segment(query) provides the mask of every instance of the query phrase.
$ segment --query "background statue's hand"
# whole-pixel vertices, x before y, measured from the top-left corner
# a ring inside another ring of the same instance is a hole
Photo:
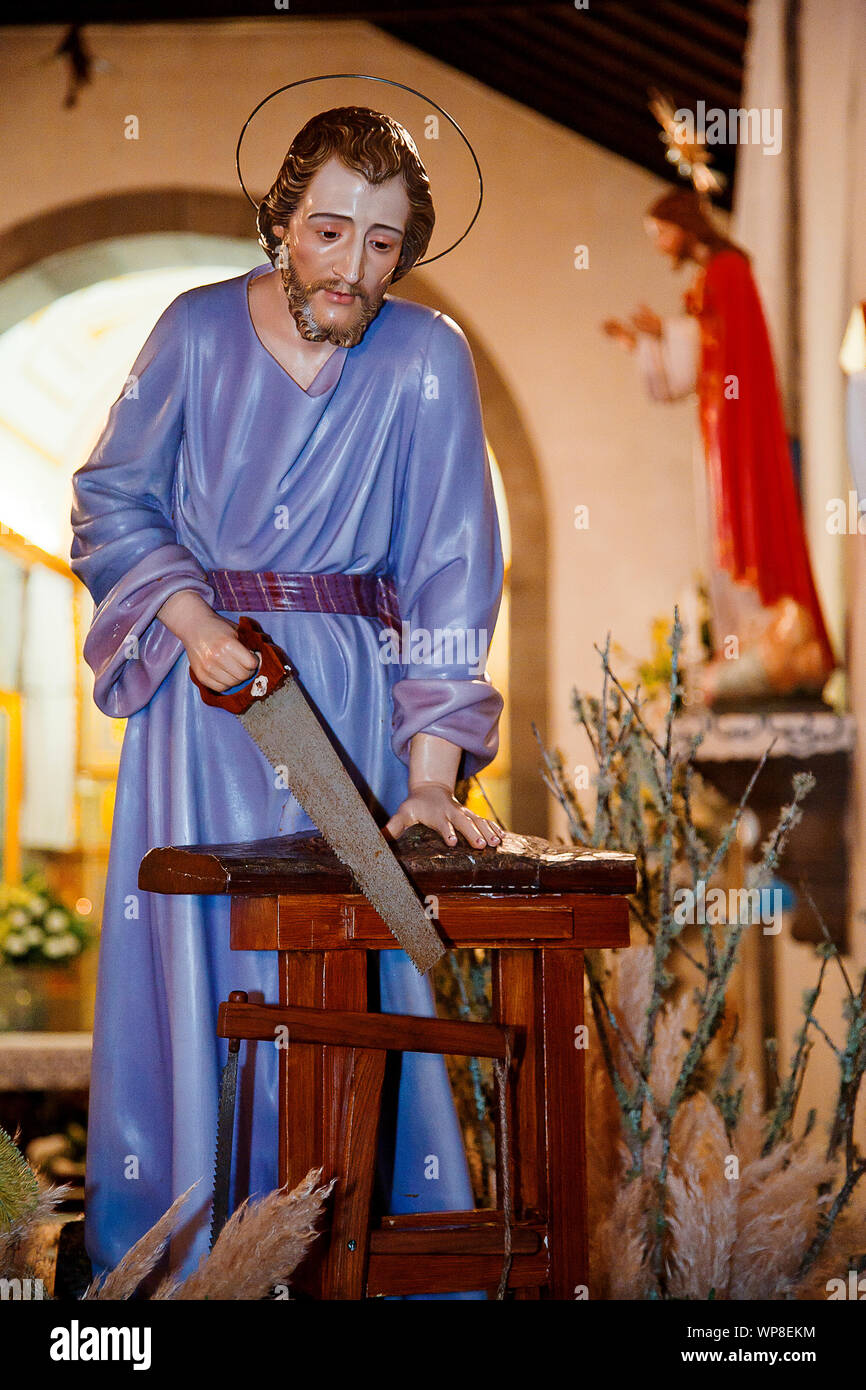
[[[646,334],[653,337],[662,337],[662,319],[651,309],[645,305],[640,305],[632,315],[631,322],[635,332]]]
[[[633,350],[636,344],[636,334],[628,325],[618,319],[608,319],[603,322],[601,326],[603,332],[618,342],[629,351]]]
[[[257,658],[236,638],[237,625],[219,616],[196,591],[179,591],[166,600],[158,613],[159,619],[184,643],[193,675],[207,688],[219,693],[249,678],[257,668]]]
[[[448,844],[457,844],[457,831],[474,847],[495,846],[501,843],[502,833],[494,824],[461,806],[447,786],[433,783],[423,783],[410,788],[410,793],[385,826],[385,833],[396,839],[405,829],[414,824],[423,824],[437,831]]]

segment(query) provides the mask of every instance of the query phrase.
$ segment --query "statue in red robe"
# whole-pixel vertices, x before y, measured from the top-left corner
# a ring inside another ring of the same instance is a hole
[[[646,221],[659,251],[679,266],[689,259],[697,266],[697,276],[685,296],[685,316],[664,321],[644,306],[626,323],[609,319],[603,329],[635,353],[652,397],[670,402],[697,391],[711,524],[713,571],[710,581],[715,653],[700,682],[707,701],[770,695],[818,695],[836,664],[813,579],[767,326],[747,254],[717,231],[694,190],[675,190],[655,201]]]

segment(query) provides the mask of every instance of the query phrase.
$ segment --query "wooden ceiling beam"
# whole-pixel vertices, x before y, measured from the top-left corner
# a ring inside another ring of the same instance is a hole
[[[671,86],[676,89],[672,94],[679,105],[679,93],[687,85],[694,90],[698,81],[697,90],[702,98],[710,103],[725,107],[739,104],[740,87],[721,83],[707,76],[686,70],[666,55],[643,42],[618,32],[612,24],[603,18],[593,16],[588,12],[580,12],[579,23],[586,26],[600,47],[626,54],[633,59],[637,67],[647,69],[648,85]]]
[[[600,63],[597,53],[584,43],[576,44],[570,32],[563,34],[554,26],[552,21],[535,13],[530,17],[523,17],[519,31],[515,36],[518,46],[522,45],[537,58],[538,53],[548,53],[554,43],[567,63],[561,63],[558,69],[566,83],[579,74],[586,87],[606,100],[616,103],[616,108],[632,112],[638,118],[646,121],[648,130],[655,134],[657,126],[648,111],[646,89],[635,82],[635,71],[631,66],[607,54]]]
[[[527,36],[531,35],[541,48],[555,44],[567,60],[570,72],[585,74],[589,90],[603,93],[621,109],[625,109],[637,128],[645,127],[651,150],[654,141],[658,141],[657,158],[649,160],[649,168],[667,170],[656,122],[648,110],[645,72],[639,77],[637,71],[614,56],[605,53],[603,62],[597,48],[582,42],[576,44],[572,28],[562,35],[551,18],[535,14],[522,20],[518,40],[523,39],[529,48]],[[730,179],[734,169],[734,156],[720,146],[714,153],[714,165]],[[608,75],[606,79],[599,78],[602,72]],[[683,91],[682,96],[687,97],[691,94]]]
[[[634,66],[615,53],[608,51],[599,52],[595,47],[587,43],[585,36],[580,36],[577,28],[570,25],[564,26],[548,15],[536,11],[522,19],[520,35],[532,34],[540,44],[545,45],[548,64],[550,49],[562,56],[567,56],[568,62],[600,69],[622,83],[622,96],[636,91]],[[645,88],[640,97],[645,106]]]
[[[525,18],[521,24],[520,35],[532,34],[541,43],[556,47],[557,51],[567,58],[569,66],[586,70],[592,74],[605,73],[620,85],[616,99],[621,103],[639,110],[647,111],[648,87],[653,84],[653,75],[620,58],[617,54],[608,50],[602,51],[596,46],[576,37],[576,30],[570,27],[564,31],[545,15],[533,14],[532,18]]]
[[[543,84],[539,84],[535,72],[520,60],[512,46],[503,47],[503,35],[486,27],[482,18],[462,28],[458,52],[454,42],[445,31],[434,32],[425,44],[425,50],[452,66],[456,67],[504,94],[566,127],[583,134],[577,112],[593,113],[599,121],[634,143],[637,124],[625,118],[606,100],[583,96],[576,102],[574,86],[563,77],[547,72]],[[388,26],[388,33],[412,43],[403,26]]]
[[[747,31],[748,27],[748,11],[751,0],[702,0],[704,7],[710,10],[715,10]]]
[[[521,53],[528,53],[535,59],[536,67],[530,71],[523,62],[515,72],[536,103],[539,97],[552,96],[556,101],[547,107],[556,113],[553,118],[582,134],[581,115],[592,113],[613,128],[639,136],[641,128],[645,126],[650,145],[657,137],[654,123],[643,101],[632,103],[630,109],[621,101],[621,92],[617,91],[613,102],[605,90],[582,88],[576,93],[571,71],[547,68],[542,84],[535,75],[548,50],[539,44],[537,35],[524,28],[516,36]],[[467,32],[473,34],[472,42],[483,42],[495,68],[510,60],[500,47],[501,37],[485,18],[478,18]],[[586,65],[585,70],[591,72],[591,65]]]
[[[567,56],[568,67],[546,72],[543,88],[562,94],[558,112],[554,109],[553,118],[605,147],[615,147],[603,134],[606,126],[619,132],[616,150],[662,177],[677,179],[676,172],[666,159],[656,122],[646,106],[646,93],[635,70],[616,64],[625,81],[612,100],[604,90],[599,100],[598,87],[582,87],[576,102],[571,73],[581,69],[592,78],[599,57],[596,49],[574,44],[571,30],[563,37],[550,18],[534,12],[532,18],[525,18],[515,35],[516,45],[539,63],[548,52],[553,41]],[[713,166],[726,177],[729,186],[719,201],[728,205],[735,171],[735,150],[721,146],[714,150]],[[473,29],[485,32],[495,40],[498,36],[485,16],[477,20]]]
[[[627,111],[623,103],[582,87],[576,94],[574,81],[564,70],[557,73],[547,69],[543,83],[535,75],[550,53],[549,38],[534,16],[530,32],[524,28],[509,34],[506,48],[504,34],[484,16],[478,16],[473,23],[462,27],[458,37],[449,26],[427,26],[422,38],[414,25],[387,26],[387,31],[405,43],[420,45],[430,54],[578,134],[635,162],[662,178],[675,179],[675,172],[665,159],[654,121],[644,106],[645,97],[636,74],[626,78],[626,88],[640,97]],[[714,164],[730,178],[733,172],[733,160],[726,160],[721,146]],[[584,63],[591,58],[591,51],[584,50]]]
[[[178,21],[274,18],[273,0],[259,0],[255,9],[243,0],[74,0],[31,0],[25,17],[5,10],[0,15],[0,27],[12,25],[89,25],[97,23],[121,24]],[[526,3],[514,4],[504,0],[397,0],[309,0],[290,0],[290,10],[280,22],[294,18],[356,19],[373,23],[397,19],[409,13],[423,18],[435,14],[439,20],[462,21],[482,9],[506,16],[526,9]],[[554,9],[563,7],[561,1],[547,6]]]
[[[617,0],[606,8],[606,13],[626,31],[645,37],[654,47],[663,52],[668,49],[684,60],[685,65],[693,65],[699,70],[707,71],[711,70],[722,80],[739,90],[742,80],[742,64],[737,61],[715,56],[711,48],[683,36],[682,32],[673,31],[632,7]]]
[[[666,17],[682,31],[702,34],[711,42],[727,48],[741,67],[747,35],[734,32],[731,28],[718,23],[677,0],[655,0],[654,9],[661,18]]]

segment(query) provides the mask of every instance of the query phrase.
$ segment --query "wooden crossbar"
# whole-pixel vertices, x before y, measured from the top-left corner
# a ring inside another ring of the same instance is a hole
[[[220,1037],[274,1041],[278,1027],[287,1027],[290,1041],[381,1050],[396,1050],[505,1059],[509,1042],[514,1048],[514,1030],[503,1025],[382,1013],[364,1013],[296,1006],[222,1002],[219,1008],[217,1032]]]

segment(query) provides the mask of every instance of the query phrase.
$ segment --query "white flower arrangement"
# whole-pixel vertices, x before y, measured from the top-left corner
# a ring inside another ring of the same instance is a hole
[[[29,874],[21,884],[0,884],[0,966],[5,962],[15,965],[41,963],[62,964],[81,954],[91,939],[92,933],[89,924],[79,915],[67,908],[52,895],[43,877],[37,874]]]
[[[79,954],[81,947],[77,937],[70,932],[59,935],[55,935],[44,940],[43,953],[51,959],[60,959]]]
[[[42,923],[44,930],[48,933],[64,932],[67,928],[70,922],[70,918],[69,914],[65,909],[59,908],[51,908],[45,915]]]

